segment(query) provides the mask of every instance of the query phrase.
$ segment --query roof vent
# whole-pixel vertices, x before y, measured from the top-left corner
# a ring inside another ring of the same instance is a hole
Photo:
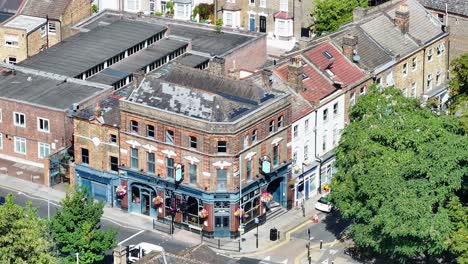
[[[360,56],[356,54],[355,55],[354,54],[352,58],[355,63],[358,63],[360,60]]]
[[[30,81],[28,82],[32,81],[32,77],[30,76],[28,76],[27,79],[27,81]]]

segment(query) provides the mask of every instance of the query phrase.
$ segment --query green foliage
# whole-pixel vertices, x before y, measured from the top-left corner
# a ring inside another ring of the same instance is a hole
[[[459,197],[455,197],[450,200],[448,205],[449,211],[449,216],[453,224],[453,231],[449,240],[448,239],[449,248],[452,254],[457,257],[458,263],[463,264],[468,263],[468,207],[462,204],[458,198]]]
[[[223,23],[222,19],[217,19],[215,23],[215,27],[214,31],[217,33],[222,33],[222,27]]]
[[[468,54],[464,54],[464,55],[452,61],[451,66],[451,75],[452,77],[449,84],[450,88],[451,101],[449,109],[451,113],[453,113],[459,118],[463,125],[465,132],[468,133]]]
[[[210,19],[211,16],[214,16],[214,4],[208,4],[202,3],[198,5],[199,9],[200,20],[206,20]]]
[[[192,19],[195,19],[196,17],[199,13],[199,5],[195,6],[192,12]]]
[[[155,11],[154,16],[161,17],[164,15],[160,12],[156,12]]]
[[[377,253],[397,259],[402,263],[414,257],[436,257],[446,252],[448,247],[447,241],[451,234],[452,224],[447,203],[462,186],[462,180],[467,178],[468,141],[460,128],[459,121],[451,116],[437,116],[428,109],[421,108],[416,100],[404,97],[398,89],[388,88],[381,92],[374,85],[367,95],[361,98],[350,114],[351,123],[345,129],[336,152],[336,181],[332,183],[331,200],[340,210],[343,217],[353,219],[353,223],[350,233],[358,247],[369,249]]]
[[[62,259],[64,263],[74,263],[75,257],[71,254],[76,252],[80,253],[80,263],[93,263],[103,259],[105,251],[112,249],[115,245],[116,232],[111,230],[109,231],[103,231],[100,227],[100,219],[103,213],[103,202],[95,203],[92,198],[88,199],[86,190],[80,189],[68,191],[65,198],[61,202],[62,207],[52,218],[50,224],[50,232],[61,254],[64,258]]]
[[[166,13],[173,14],[174,14],[174,3],[173,1],[169,1],[167,2],[166,3],[166,9],[169,11]]]
[[[92,13],[98,13],[99,9],[97,5],[95,4],[93,4],[92,7]]]
[[[33,208],[30,202],[24,207],[15,204],[13,195],[9,194],[6,198],[6,203],[0,206],[0,263],[16,263],[20,264],[33,263],[43,264],[56,263],[56,259],[52,255],[48,253],[51,245],[46,236],[46,222],[40,219],[37,215],[37,210]]]
[[[353,9],[357,7],[367,7],[368,1],[366,0],[315,0],[315,7],[313,12],[311,15],[313,18],[313,26],[315,31],[317,35],[321,35],[322,33],[335,31],[343,24],[352,21],[353,17]]]

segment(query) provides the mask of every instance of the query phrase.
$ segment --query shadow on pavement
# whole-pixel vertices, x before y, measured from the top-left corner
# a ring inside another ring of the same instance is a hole
[[[331,213],[327,214],[327,215],[322,221],[325,225],[326,230],[330,232],[334,235],[336,239],[341,239],[347,229],[350,225],[352,220],[348,219],[341,219],[339,211],[336,210]]]

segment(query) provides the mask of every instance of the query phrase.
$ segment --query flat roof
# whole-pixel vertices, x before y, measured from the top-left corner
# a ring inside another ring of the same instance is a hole
[[[192,67],[196,67],[204,63],[209,61],[210,58],[194,54],[190,53],[186,53],[180,57],[176,59],[176,61],[186,66]]]
[[[14,71],[4,68],[0,76],[0,98],[5,98],[28,103],[42,106],[64,110],[68,109],[75,103],[79,103],[89,98],[94,97],[112,87],[107,87],[102,85],[48,73],[36,71],[28,69],[22,69],[22,67],[14,67]],[[1,66],[6,66],[3,62]]]
[[[165,26],[134,21],[119,20],[109,24],[103,24],[88,32],[83,32],[71,37],[28,59],[21,62],[20,65],[34,69],[52,72],[57,74],[74,77],[113,57],[135,45],[153,36],[166,30]]]
[[[11,20],[7,22],[4,26],[14,28],[25,29],[27,33],[28,33],[36,29],[46,23],[46,19],[44,18],[35,17],[23,15],[20,15],[15,17]]]

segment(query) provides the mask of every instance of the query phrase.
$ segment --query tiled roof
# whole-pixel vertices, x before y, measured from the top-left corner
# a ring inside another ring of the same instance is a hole
[[[427,8],[431,9],[445,12],[446,8],[446,3],[449,14],[450,13],[456,14],[464,16],[468,16],[468,1],[466,0],[419,0],[421,4]]]
[[[427,43],[433,40],[435,37],[444,33],[442,30],[440,21],[436,18],[420,4],[415,0],[404,0],[400,3],[408,5],[409,11],[409,34],[414,38],[422,42],[423,43]],[[386,10],[386,14],[393,19],[395,16],[395,12],[399,7],[399,3]],[[446,2],[453,1],[451,0]]]
[[[394,55],[404,56],[416,50],[419,46],[408,36],[402,34],[398,28],[394,26],[393,22],[388,17],[383,15],[379,15],[373,19],[361,25],[361,28],[378,43],[383,47],[389,52]]]
[[[359,62],[355,64],[364,69],[371,71],[380,66],[392,61],[392,57],[391,57],[389,52],[387,52],[363,31],[360,27],[356,26],[351,26],[351,27],[336,33],[331,36],[332,41],[339,47],[342,47],[343,42],[343,38],[348,34],[355,36],[358,38],[357,44],[356,51],[360,58]]]
[[[290,16],[288,12],[282,11],[278,11],[280,12],[276,12],[274,15],[274,18],[283,19],[293,19],[293,16]]]
[[[71,0],[27,0],[22,10],[21,9],[21,14],[45,18],[47,16],[52,19],[59,19],[64,12],[66,8]]]
[[[335,82],[341,83],[345,86],[351,85],[366,76],[359,68],[347,60],[337,48],[327,41],[328,42],[323,43],[304,52],[304,56],[308,59],[322,71],[325,72],[330,71],[334,74],[331,76],[327,73],[331,79]]]

